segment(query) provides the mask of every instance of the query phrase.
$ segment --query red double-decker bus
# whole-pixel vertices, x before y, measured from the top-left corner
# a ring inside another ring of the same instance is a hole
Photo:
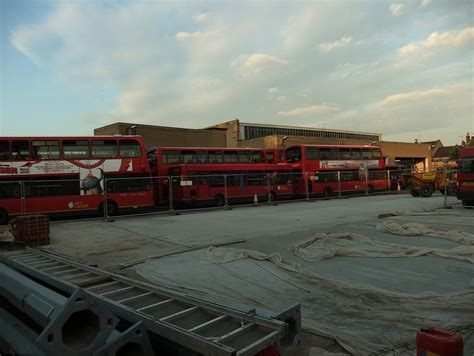
[[[241,203],[253,201],[255,197],[260,201],[269,200],[274,201],[293,197],[293,192],[290,169],[285,163],[235,164],[181,164],[169,168],[169,175],[173,177],[172,182],[173,201],[178,204],[193,205],[207,205],[222,206],[226,203],[225,198],[230,202]]]
[[[345,193],[363,191],[367,190],[370,194],[377,190],[387,190],[389,186],[389,179],[384,169],[384,160],[380,147],[372,146],[313,145],[306,145],[302,144],[288,147],[285,153],[286,162],[291,166],[294,178],[295,194],[300,195],[306,194],[330,196],[337,192]]]
[[[149,166],[144,145],[140,136],[95,136],[91,137],[0,137],[0,221],[5,223],[10,216],[37,213],[65,213],[96,210],[102,212],[106,204],[108,213],[113,214],[121,208],[133,208],[153,206],[153,197]]]
[[[457,187],[456,194],[458,199],[462,201],[463,206],[474,206],[474,147],[466,147],[461,150],[460,155],[457,176]]]
[[[169,169],[178,165],[216,165],[220,169],[223,167],[237,165],[251,165],[268,163],[269,164],[281,162],[284,155],[278,150],[245,148],[191,147],[154,147],[148,150],[148,156],[154,178],[155,200],[157,204],[163,203],[169,201]]]

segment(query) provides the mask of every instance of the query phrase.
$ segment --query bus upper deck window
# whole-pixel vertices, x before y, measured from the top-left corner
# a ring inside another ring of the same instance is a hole
[[[192,150],[186,150],[181,152],[182,162],[185,163],[196,163],[196,151]]]
[[[29,142],[27,141],[13,141],[12,144],[12,159],[15,160],[28,160],[30,155],[29,152]]]
[[[265,154],[266,158],[266,162],[269,163],[274,163],[275,158],[274,157],[274,153],[272,152],[266,152]]]
[[[93,140],[92,143],[92,157],[95,158],[115,158],[117,155],[117,142],[114,140]]]
[[[380,150],[376,149],[373,149],[372,152],[372,157],[378,159],[380,159],[382,156]]]
[[[229,163],[237,163],[238,159],[238,155],[237,151],[224,151],[224,162]]]
[[[351,149],[352,158],[355,159],[361,159],[362,155],[361,150],[359,149]]]
[[[319,151],[319,158],[322,159],[330,159],[331,157],[331,149],[329,148],[320,148]]]
[[[309,160],[317,160],[319,157],[319,151],[317,147],[307,147],[306,152],[306,158]]]
[[[370,149],[362,149],[362,158],[365,159],[370,159],[372,158],[372,154]]]
[[[134,140],[120,140],[119,145],[121,146],[119,147],[120,153],[120,157],[129,158],[134,158],[141,157],[141,149],[139,144],[138,141]]]
[[[89,141],[85,140],[63,140],[63,159],[85,159],[89,158],[90,149],[89,146]]]
[[[39,140],[35,141],[32,141],[32,147],[33,159],[59,159],[60,157],[59,141],[55,140]]]
[[[252,161],[252,152],[250,151],[240,151],[239,154],[239,162],[244,163],[251,163]]]
[[[9,142],[7,141],[0,141],[0,160],[9,160],[10,158],[10,151]]]
[[[223,162],[222,151],[209,151],[208,154],[209,163],[221,163]]]
[[[179,151],[175,150],[166,150],[162,152],[162,162],[166,164],[180,163],[180,156]]]
[[[252,162],[255,163],[262,163],[264,161],[263,157],[263,153],[260,151],[254,151],[253,153],[253,157]]]
[[[350,159],[351,157],[350,149],[348,148],[343,148],[339,149],[339,158],[342,159]]]
[[[301,161],[301,147],[294,147],[286,150],[286,161],[289,162],[297,162]]]
[[[198,152],[197,150],[197,163],[206,163],[208,162],[208,158],[207,151],[203,150],[199,150]]]

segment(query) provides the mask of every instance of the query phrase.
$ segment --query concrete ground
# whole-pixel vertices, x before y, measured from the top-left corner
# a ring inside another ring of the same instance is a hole
[[[374,226],[382,221],[391,221],[400,223],[417,222],[439,230],[453,230],[474,233],[474,210],[463,209],[455,198],[449,197],[448,202],[454,208],[426,215],[415,215],[414,211],[440,208],[443,204],[443,197],[438,195],[428,198],[414,198],[408,195],[382,195],[377,196],[310,202],[300,202],[286,203],[275,206],[241,207],[230,210],[214,210],[184,213],[178,216],[156,215],[121,217],[107,223],[100,220],[76,221],[60,221],[52,223],[51,244],[45,248],[113,271],[135,276],[135,268],[147,259],[158,261],[163,272],[172,276],[175,270],[182,268],[185,259],[190,271],[180,271],[182,278],[194,279],[193,271],[201,268],[191,257],[210,246],[230,244],[226,247],[256,250],[265,253],[279,253],[286,262],[298,264],[304,269],[332,279],[352,285],[364,286],[397,293],[412,294],[427,293],[446,294],[472,290],[473,267],[470,263],[433,256],[423,256],[412,258],[335,257],[320,261],[307,262],[295,255],[291,248],[293,244],[312,237],[315,233],[348,232],[365,235],[373,240],[412,246],[447,249],[459,246],[456,242],[429,236],[396,236],[377,231]],[[328,349],[339,350],[326,338],[311,337],[305,336],[306,346],[324,346]],[[379,219],[377,215],[394,211],[408,212],[408,214]],[[218,299],[220,295],[209,295]],[[222,286],[227,281],[219,281]]]

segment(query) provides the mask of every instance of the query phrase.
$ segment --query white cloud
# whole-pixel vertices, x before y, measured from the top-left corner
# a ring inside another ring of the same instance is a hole
[[[442,88],[437,88],[425,90],[420,90],[403,93],[400,93],[388,96],[381,101],[377,103],[377,106],[382,107],[387,107],[399,105],[404,105],[428,99],[436,98],[437,97],[451,95],[466,89],[466,85],[455,85]]]
[[[244,77],[249,77],[257,75],[270,70],[280,65],[287,64],[287,61],[274,56],[262,53],[253,53],[255,54],[243,55],[239,56],[239,58],[232,63],[232,67],[237,67],[241,76]]]
[[[277,96],[277,101],[282,102],[286,100],[288,98],[285,96],[279,96],[278,98]]]
[[[455,47],[460,46],[468,42],[474,38],[474,27],[467,27],[463,29],[458,31],[452,31],[440,33],[436,32],[431,33],[427,39],[423,41],[410,43],[399,49],[399,55],[411,55],[417,52],[425,50],[434,49],[441,47]]]
[[[198,23],[202,23],[206,22],[209,18],[209,13],[205,12],[203,13],[198,13],[193,15],[193,20]]]
[[[404,11],[405,9],[405,5],[401,3],[392,3],[389,8],[389,9],[392,14],[392,15],[397,16],[401,15]]]
[[[294,109],[286,111],[281,111],[277,112],[278,115],[287,117],[302,116],[315,115],[322,114],[330,112],[338,111],[340,109],[336,106],[329,105],[325,104],[322,104],[324,105],[317,105],[301,107],[298,107]]]
[[[277,87],[271,87],[273,88],[269,88],[268,91],[269,94],[273,94],[279,91],[279,88]]]
[[[425,60],[432,57],[438,51],[444,48],[455,47],[459,47],[473,40],[474,38],[474,27],[467,27],[461,30],[450,31],[441,33],[437,32],[431,33],[426,40],[416,42],[412,42],[400,48],[399,47],[397,60],[394,66],[399,68],[416,65]]]
[[[433,0],[421,0],[421,6],[425,6],[429,5],[432,1]]]
[[[351,43],[352,41],[352,37],[348,37],[344,36],[338,40],[334,42],[321,43],[319,47],[321,51],[325,52],[329,52],[337,48],[343,47]]]

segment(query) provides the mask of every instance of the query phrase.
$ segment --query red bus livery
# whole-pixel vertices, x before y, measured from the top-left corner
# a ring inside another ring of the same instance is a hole
[[[148,206],[153,204],[150,180],[150,170],[142,140],[140,136],[94,136],[91,137],[17,137],[0,139],[0,220],[4,221],[11,215],[29,214],[38,212],[59,213],[80,210],[101,210],[103,206],[103,194],[107,194],[107,208],[112,213],[121,208]],[[123,183],[121,178],[138,178]]]
[[[215,206],[222,206],[226,204],[225,197],[231,202],[253,202],[255,195],[259,201],[284,199],[293,197],[290,170],[285,164],[275,164],[263,163],[258,165],[252,164],[237,164],[233,165],[227,164],[184,164],[169,168],[169,173],[173,178],[173,201],[178,204],[195,205],[211,204]]]
[[[456,194],[458,199],[462,201],[463,206],[474,206],[474,147],[466,147],[461,150],[457,175],[457,189]]]
[[[389,180],[384,169],[384,160],[380,147],[374,146],[347,146],[325,145],[302,145],[287,147],[285,154],[286,161],[291,167],[294,174],[295,193],[299,195],[305,194],[330,196],[337,192],[344,192],[367,191],[371,193],[376,190],[388,190]]]

